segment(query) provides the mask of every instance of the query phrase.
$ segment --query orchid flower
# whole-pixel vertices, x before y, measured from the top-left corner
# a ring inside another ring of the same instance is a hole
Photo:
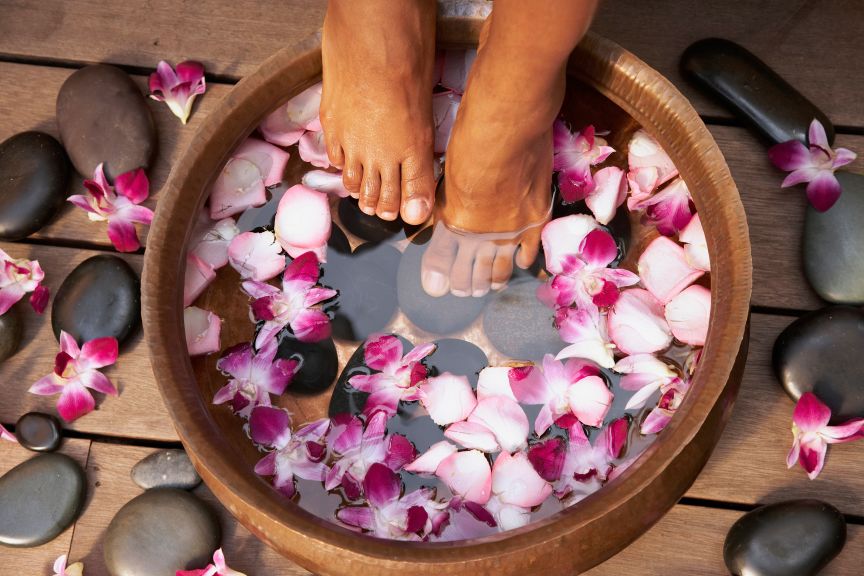
[[[82,562],[77,562],[67,566],[67,555],[63,554],[56,559],[53,566],[54,576],[83,576],[83,569],[84,567]]]
[[[97,338],[84,343],[80,349],[74,337],[61,330],[60,339],[60,350],[55,359],[54,371],[36,382],[30,387],[29,392],[38,395],[50,395],[61,393],[57,405],[59,414],[65,421],[70,422],[92,411],[96,405],[89,388],[107,395],[118,396],[118,391],[106,376],[97,370],[114,364],[118,356],[118,342],[114,337]]]
[[[643,422],[640,429],[641,434],[645,435],[658,433],[664,429],[671,420],[683,400],[690,386],[690,381],[679,378],[675,378],[660,387],[661,395],[657,405],[648,415]]]
[[[554,123],[553,130],[554,156],[553,167],[559,174],[558,180],[563,199],[567,204],[583,199],[594,190],[596,185],[590,167],[601,163],[614,151],[602,138],[596,137],[594,127],[590,125],[586,127],[580,132],[572,133],[563,121],[558,120]]]
[[[245,232],[238,235],[233,238],[228,248],[228,259],[231,265],[240,275],[244,279],[250,279],[263,282],[272,278],[283,272],[286,266],[286,260],[282,252],[282,247],[277,241],[274,233],[266,230],[261,232]]]
[[[641,129],[634,133],[628,145],[628,170],[627,177],[630,190],[630,197],[628,201],[628,208],[632,211],[641,209],[645,201],[662,185],[678,175],[678,171],[669,157],[656,140],[645,131]]]
[[[255,341],[256,348],[260,348],[275,337],[280,330],[288,325],[298,340],[305,342],[319,341],[329,336],[330,331],[329,320],[323,310],[311,308],[321,302],[332,298],[338,293],[334,290],[316,286],[320,273],[318,261],[313,253],[305,252],[288,265],[283,274],[281,290],[269,284],[253,280],[247,280],[242,283],[242,288],[253,300],[251,304],[252,315],[256,321],[265,321]]]
[[[220,348],[221,318],[212,312],[191,306],[184,309],[184,327],[188,353],[192,356],[203,355],[218,352]]]
[[[685,258],[688,264],[693,268],[707,272],[710,272],[710,261],[707,242],[701,222],[700,214],[696,213],[693,217],[688,225],[679,233],[679,240],[684,244]]]
[[[582,214],[576,214],[553,219],[545,225],[541,233],[541,240],[545,257],[546,269],[550,274],[561,274],[566,268],[568,259],[574,255],[578,255],[584,239],[591,232],[600,228],[596,220],[591,216]]]
[[[150,97],[155,100],[165,102],[173,114],[185,125],[190,115],[195,98],[205,93],[206,87],[203,64],[196,61],[185,61],[178,64],[175,71],[170,64],[163,60],[158,63],[156,72],[151,74],[149,80]]]
[[[38,260],[14,259],[0,248],[0,315],[4,314],[28,293],[31,293],[29,301],[32,308],[39,314],[43,313],[49,299],[49,289],[41,284],[45,276]]]
[[[687,226],[695,213],[689,190],[683,179],[678,178],[643,202],[644,215],[643,220],[654,224],[660,233],[666,236],[672,236]]]
[[[837,169],[854,161],[858,155],[847,148],[831,149],[824,127],[817,119],[813,119],[809,127],[808,136],[808,147],[796,139],[775,145],[768,150],[769,159],[779,169],[790,172],[780,186],[784,188],[807,182],[806,193],[810,203],[818,212],[825,212],[833,206],[842,192],[841,187],[834,173]]]
[[[636,354],[626,357],[615,364],[613,370],[622,375],[619,384],[623,390],[637,391],[628,401],[625,407],[626,410],[637,409],[642,407],[650,396],[665,386],[669,385],[678,375],[673,368],[652,354]]]
[[[16,436],[8,430],[0,423],[0,440],[4,440],[9,441],[14,443],[18,443]]]
[[[599,223],[606,225],[614,218],[617,211],[627,197],[628,185],[624,171],[617,167],[611,166],[598,170],[593,176],[595,185],[593,190],[585,196],[585,203]]]
[[[313,422],[292,433],[290,424],[290,417],[285,410],[267,406],[259,406],[252,410],[249,421],[250,436],[257,445],[275,448],[257,463],[254,469],[256,474],[263,476],[273,476],[273,486],[286,497],[291,498],[296,492],[294,477],[323,482],[329,469],[324,462],[327,453],[327,449],[323,439],[330,425],[330,420],[325,418]]]
[[[612,461],[621,457],[627,441],[629,422],[625,416],[607,424],[597,437],[593,446],[580,429],[571,428],[568,447],[563,459],[560,477],[554,484],[556,496],[565,501],[567,505],[571,505],[583,499],[600,488],[609,479],[613,470]]]
[[[432,95],[433,124],[435,129],[434,140],[434,154],[443,154],[446,150],[461,101],[461,95],[453,92],[443,92]]]
[[[592,364],[576,359],[570,359],[563,363],[548,354],[543,357],[542,365],[510,371],[510,382],[517,399],[524,404],[543,404],[533,426],[536,434],[540,436],[560,417],[571,414],[584,424],[593,427],[599,427],[608,412],[613,399],[613,394],[599,374],[599,370]]]
[[[580,358],[592,361],[605,368],[611,368],[615,362],[613,353],[615,345],[609,340],[606,317],[595,308],[558,308],[555,317],[555,324],[562,339],[569,344],[557,354],[556,359],[561,360],[567,358]]]
[[[360,497],[362,483],[370,467],[376,463],[382,463],[396,473],[406,464],[416,458],[416,452],[413,445],[404,436],[397,434],[386,436],[387,413],[378,410],[369,419],[364,431],[362,421],[356,417],[352,417],[345,429],[332,442],[332,449],[341,456],[326,475],[324,487],[328,490],[332,490],[341,484],[348,499],[355,500]]]
[[[143,169],[139,168],[116,177],[114,186],[110,185],[105,177],[102,162],[96,168],[93,179],[83,180],[87,193],[68,197],[68,201],[86,211],[91,221],[108,221],[108,236],[115,248],[121,252],[134,252],[141,246],[134,223],[150,224],[154,215],[151,209],[138,205],[149,197],[149,181]]]
[[[368,375],[360,374],[352,376],[348,381],[351,386],[361,391],[370,393],[364,408],[364,415],[369,416],[377,410],[384,410],[389,416],[395,414],[399,401],[417,401],[420,397],[419,384],[426,379],[427,369],[422,360],[436,350],[436,344],[428,343],[416,347],[403,356],[403,345],[397,336],[379,334],[370,336],[364,346],[365,363],[371,369],[378,372]]]
[[[827,450],[829,444],[853,441],[864,436],[864,418],[857,418],[836,426],[828,426],[831,416],[831,410],[811,392],[805,392],[799,399],[794,410],[792,430],[793,436],[793,445],[787,457],[787,467],[791,468],[798,461],[811,480],[816,478],[822,470]]]
[[[369,506],[355,507],[341,507],[336,514],[337,518],[347,525],[369,531],[376,537],[384,538],[419,541],[425,539],[428,535],[438,533],[449,515],[445,510],[448,505],[436,503],[432,499],[434,491],[425,487],[400,497],[401,487],[400,476],[383,464],[377,463],[370,467],[363,482],[363,486]]]
[[[666,304],[697,279],[703,275],[705,271],[691,267],[687,260],[684,248],[673,240],[663,236],[659,236],[652,241],[640,255],[637,266],[642,285],[661,303]]]
[[[302,160],[320,168],[329,168],[330,164],[323,131],[309,131],[301,136],[298,145],[298,151]]]
[[[267,202],[266,188],[280,183],[290,155],[280,148],[264,141],[249,137],[231,155],[214,183],[209,197],[210,215],[213,219],[222,218],[243,212],[246,208],[261,206]]]
[[[281,146],[290,146],[298,142],[303,134],[307,131],[321,131],[321,125],[319,119],[319,112],[322,89],[321,82],[305,90],[293,98],[266,117],[259,127],[262,134],[267,141]]]
[[[671,330],[665,318],[663,305],[647,289],[631,288],[621,292],[619,299],[610,310],[607,316],[608,332],[612,340],[620,351],[626,354],[652,353],[664,350],[673,342]]]
[[[696,346],[701,346],[705,344],[708,332],[711,304],[711,290],[699,285],[693,285],[683,291],[673,298],[665,307],[665,317],[675,338],[684,343]]]
[[[622,268],[609,268],[610,263],[617,257],[617,246],[611,235],[604,230],[594,229],[586,234],[573,252],[567,254],[566,249],[555,249],[553,253],[559,256],[559,260],[554,264],[561,271],[546,283],[537,288],[537,297],[545,304],[553,308],[575,305],[580,308],[611,307],[617,300],[620,288],[639,283],[639,276]],[[555,234],[550,233],[546,235],[548,243],[560,241]]]
[[[271,406],[270,394],[282,395],[298,369],[298,361],[293,359],[275,359],[278,348],[276,339],[268,340],[255,354],[251,345],[246,342],[229,348],[216,364],[216,368],[231,378],[227,384],[218,390],[213,397],[213,403],[219,405],[230,401],[234,412],[247,418],[256,406]]]
[[[322,170],[312,170],[304,174],[301,180],[302,185],[313,190],[326,193],[340,198],[344,198],[350,196],[349,192],[344,186],[343,179],[341,171],[333,172]]]
[[[553,491],[552,486],[538,474],[524,452],[518,452],[512,455],[505,451],[496,457],[492,470],[492,495],[485,507],[493,516],[501,530],[509,530],[526,525],[530,520],[530,512],[532,508],[541,504]]]
[[[444,426],[467,419],[477,405],[477,399],[466,376],[457,376],[446,372],[438,376],[429,378],[419,385],[419,400],[435,423],[440,426]]]
[[[308,188],[301,183],[288,189],[279,201],[275,218],[275,233],[277,239],[289,256],[296,258],[304,252],[313,251],[320,262],[326,262],[327,242],[331,232],[331,213],[327,194]]]
[[[174,576],[246,576],[244,573],[234,570],[227,566],[224,554],[220,547],[213,553],[213,562],[203,569],[189,570],[177,570]]]

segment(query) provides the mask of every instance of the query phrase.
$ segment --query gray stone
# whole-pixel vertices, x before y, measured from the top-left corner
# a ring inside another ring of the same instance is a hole
[[[24,325],[19,304],[11,307],[8,311],[0,316],[0,364],[15,354],[19,348],[21,339],[24,331]]]
[[[50,135],[40,132],[31,131],[17,134],[0,143],[0,240],[20,240],[39,230],[48,223],[65,202],[69,171],[69,162],[63,147]]]
[[[454,338],[435,340],[436,350],[426,358],[426,363],[429,368],[429,376],[436,376],[446,372],[467,377],[472,387],[476,388],[480,371],[488,365],[488,358],[482,349],[470,342]]]
[[[793,500],[764,506],[742,516],[731,528],[724,543],[724,559],[728,569],[736,576],[814,576],[840,552],[846,542],[847,530],[843,515],[830,504],[816,500]]]
[[[808,205],[806,214],[803,237],[803,249],[804,271],[809,282],[818,295],[827,301],[840,304],[864,304],[864,259],[861,254],[864,247],[864,176],[840,171],[835,174],[844,190],[833,207],[822,214]]]
[[[218,520],[210,508],[199,499],[183,490],[160,488],[147,491],[133,499],[121,508],[112,520],[106,531],[103,543],[105,565],[111,576],[173,576],[177,570],[202,568],[209,563],[213,553],[220,545],[221,531]]]
[[[71,74],[61,87],[57,97],[56,116],[60,137],[73,164],[79,173],[91,179],[97,165],[104,162],[106,175],[110,180],[120,174],[141,167],[148,168],[156,148],[156,129],[144,95],[129,75],[114,66],[99,64],[82,68]]]
[[[553,324],[554,313],[536,298],[536,289],[541,284],[540,280],[520,278],[512,280],[509,286],[494,295],[484,313],[483,323],[484,331],[492,344],[502,353],[515,360],[541,361],[545,354],[555,354],[565,346]]]
[[[286,329],[281,335],[277,352],[277,358],[286,359],[292,359],[298,361],[298,367],[287,390],[291,393],[300,393],[313,394],[321,392],[331,386],[335,381],[338,371],[338,356],[334,341],[329,337],[316,342],[302,342],[297,339]]]
[[[82,509],[86,492],[86,480],[84,472],[76,461],[65,455],[56,453],[39,454],[12,469],[0,478],[0,544],[15,547],[35,547],[50,541],[60,534],[76,520]]]
[[[137,485],[146,490],[156,488],[173,488],[190,490],[201,484],[201,479],[184,450],[178,449],[169,449],[152,453],[137,463],[132,469],[131,478]]]
[[[29,412],[20,417],[15,426],[15,435],[21,445],[30,450],[40,452],[52,452],[59,447],[62,437],[62,427],[58,419],[52,415],[38,412]]]

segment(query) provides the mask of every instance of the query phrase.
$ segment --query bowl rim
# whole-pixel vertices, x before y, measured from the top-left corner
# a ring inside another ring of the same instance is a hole
[[[314,83],[321,76],[320,31],[293,46],[283,48],[235,86],[197,130],[193,140],[173,166],[150,231],[143,274],[143,320],[153,371],[169,414],[182,441],[208,485],[228,490],[246,507],[261,515],[251,529],[269,541],[270,530],[281,526],[296,538],[331,551],[348,550],[359,556],[395,562],[405,568],[422,563],[465,562],[528,549],[577,531],[637,498],[690,445],[727,390],[745,340],[752,283],[752,265],[748,229],[741,200],[724,159],[711,134],[684,96],[663,76],[617,44],[590,32],[572,54],[567,71],[610,99],[653,135],[674,160],[703,217],[712,265],[711,320],[707,342],[689,394],[671,423],[629,469],[578,505],[518,529],[483,538],[443,543],[420,543],[389,541],[361,535],[291,505],[286,505],[276,491],[249,470],[242,474],[230,461],[235,452],[218,443],[219,431],[200,395],[184,343],[182,294],[185,254],[195,216],[203,205],[210,182],[235,146],[250,133],[267,112]],[[438,35],[467,46],[476,41],[477,22],[462,23],[458,31]],[[263,91],[268,96],[259,113],[242,104]],[[689,480],[669,495],[667,510],[689,488]],[[248,522],[248,516],[233,503],[222,501],[235,515]],[[720,427],[728,416],[728,405]]]

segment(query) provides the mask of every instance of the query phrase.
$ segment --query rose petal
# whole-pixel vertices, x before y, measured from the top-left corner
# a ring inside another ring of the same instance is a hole
[[[302,178],[301,183],[308,188],[333,195],[342,198],[347,197],[351,194],[344,186],[342,172],[330,172],[323,170],[312,170],[304,174]]]
[[[665,317],[675,338],[682,342],[695,346],[701,346],[705,344],[708,330],[711,305],[711,291],[702,286],[694,285],[686,289],[671,300],[665,307]]]
[[[528,418],[520,405],[512,399],[505,396],[493,396],[485,398],[477,403],[476,407],[468,418],[468,423],[480,424],[491,431],[502,450],[513,452],[525,446],[529,428]]]
[[[536,471],[526,455],[522,451],[512,455],[503,451],[495,460],[492,473],[492,492],[504,503],[527,508],[531,508],[540,504],[551,494],[552,488]]]
[[[599,228],[599,225],[592,216],[577,214],[554,219],[545,225],[541,234],[541,239],[546,261],[546,270],[552,274],[559,274],[563,272],[566,261],[566,255],[574,253],[574,247],[578,247],[588,233]]]
[[[614,396],[605,383],[603,379],[597,376],[590,376],[580,380],[568,388],[568,399],[570,410],[581,422],[589,426],[599,427],[609,410]]]
[[[232,154],[232,158],[249,161],[257,167],[266,188],[281,183],[289,158],[289,153],[269,143],[255,138],[248,138],[237,147]]]
[[[618,208],[624,201],[627,195],[628,185],[625,173],[618,167],[606,167],[593,174],[595,188],[585,198],[586,204],[600,224],[608,224],[614,217]]]
[[[466,420],[478,403],[467,377],[463,376],[455,376],[447,371],[439,376],[430,378],[419,386],[420,402],[425,407],[433,421],[440,426],[445,426],[454,422]]]
[[[301,136],[298,146],[298,151],[301,158],[314,166],[321,168],[329,168],[330,164],[324,139],[324,134],[321,130],[317,132],[307,132]]]
[[[321,262],[326,262],[326,244],[331,232],[331,215],[327,195],[299,184],[291,187],[285,192],[278,205],[275,220],[275,233],[279,242],[289,255],[294,258],[307,251],[313,251]]]
[[[234,269],[240,273],[241,278],[246,279],[250,278],[259,281],[266,281],[282,273],[285,268],[286,263],[281,246],[272,232],[266,230],[262,232],[246,232],[238,235],[232,239],[228,249],[228,259]]]
[[[469,450],[452,454],[443,460],[437,468],[436,475],[451,491],[467,500],[482,505],[487,503],[491,495],[492,483],[492,474],[487,459],[482,453],[475,450]]]
[[[435,474],[442,461],[457,451],[457,447],[444,439],[434,444],[418,458],[404,467],[406,471],[417,474],[424,474],[431,475]]]
[[[656,298],[662,303],[666,304],[703,274],[702,270],[692,268],[687,261],[684,250],[679,244],[663,235],[654,239],[639,257],[638,264],[638,271],[642,284]]]
[[[663,306],[647,290],[632,288],[623,291],[615,305],[611,308],[607,318],[609,335],[617,347],[625,354],[652,353],[667,349],[673,339],[671,331],[665,319]]]

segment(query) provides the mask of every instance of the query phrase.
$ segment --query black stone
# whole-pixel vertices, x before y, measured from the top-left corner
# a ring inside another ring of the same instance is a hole
[[[62,436],[62,426],[57,418],[48,414],[36,412],[29,412],[20,417],[15,426],[15,435],[21,445],[30,450],[40,452],[52,452],[59,447]]]
[[[47,453],[38,455],[18,465],[0,478],[0,544],[15,547],[35,547],[50,541],[60,534],[76,520],[83,507],[86,490],[86,477],[80,466],[68,456],[56,453]]]
[[[486,309],[483,320],[484,332],[494,347],[512,359],[540,361],[545,354],[555,354],[565,346],[553,324],[554,312],[536,299],[536,291],[541,282],[535,279],[515,279],[505,289],[495,294]]]
[[[213,553],[220,545],[221,531],[217,518],[207,505],[186,491],[174,489],[160,488],[147,491],[133,499],[121,508],[112,520],[105,533],[103,545],[105,565],[111,576],[162,576],[174,574],[176,570],[202,568],[209,563]]]
[[[375,216],[368,215],[360,210],[358,200],[348,197],[340,200],[337,208],[340,220],[348,231],[364,240],[377,243],[382,242],[398,236],[398,239],[409,237],[418,230],[418,226],[408,225],[399,217],[392,221],[387,221]]]
[[[81,263],[67,276],[54,297],[51,320],[54,333],[58,340],[61,329],[72,335],[80,343],[99,337],[116,337],[121,344],[135,332],[140,322],[140,282],[134,270],[121,258],[111,255],[99,255],[90,258]]]
[[[146,101],[141,91],[128,74],[112,65],[98,64],[82,68],[71,74],[61,87],[57,97],[56,116],[60,137],[73,164],[79,173],[91,179],[97,165],[104,162],[106,175],[110,180],[122,173],[141,167],[146,169],[152,160],[156,147],[156,131],[154,122]]]
[[[17,134],[0,143],[0,240],[20,240],[39,230],[50,221],[65,202],[69,171],[69,161],[63,148],[57,140],[46,133],[32,131]]]
[[[298,370],[292,379],[288,388],[288,392],[317,393],[329,388],[335,381],[338,371],[338,357],[336,348],[333,340],[329,338],[316,342],[302,342],[298,340],[291,334],[284,331],[280,340],[276,357],[284,359],[293,359],[298,361]]]
[[[724,542],[724,558],[727,568],[736,576],[814,576],[838,554],[845,545],[847,528],[842,514],[830,504],[816,500],[793,500],[764,506],[746,514],[733,524]]]
[[[820,297],[830,302],[842,304],[864,304],[864,260],[861,256],[861,248],[864,244],[864,176],[841,171],[835,174],[842,187],[842,193],[836,203],[824,213],[820,213],[808,204],[805,219],[803,238],[803,250],[804,272],[810,284]]]
[[[332,222],[330,238],[328,240],[328,249],[332,249],[341,254],[350,254],[352,250],[349,240],[343,230],[334,222]]]
[[[396,280],[401,254],[396,248],[387,244],[366,243],[357,247],[351,255],[335,251],[329,251],[321,282],[339,291],[337,298],[326,309],[333,314],[332,328],[334,337],[347,340],[359,341],[365,339],[371,334],[383,330],[395,315],[397,308]]]
[[[778,143],[795,139],[805,142],[810,123],[815,118],[823,124],[830,143],[834,137],[834,127],[826,115],[761,60],[741,46],[733,42],[717,38],[710,38],[695,42],[686,49],[681,58],[681,69],[684,76],[693,81],[755,127],[770,143]]]
[[[24,325],[21,313],[20,306],[16,305],[10,308],[6,313],[0,315],[0,364],[15,354],[19,347],[24,330]]]
[[[131,478],[138,486],[146,490],[157,488],[173,488],[191,490],[200,484],[201,480],[185,451],[180,449],[169,449],[154,452],[135,464],[131,471]]]
[[[482,349],[470,342],[460,339],[448,338],[435,341],[436,350],[425,359],[431,376],[436,376],[448,371],[453,374],[467,376],[472,386],[476,388],[479,372],[488,365],[488,358]]]
[[[832,422],[837,423],[853,418],[864,417],[864,382],[861,377],[864,371],[864,311],[852,307],[832,306],[810,313],[794,321],[781,332],[773,346],[773,365],[775,373],[788,394],[796,401],[804,392],[813,391],[832,411]]]
[[[420,328],[436,334],[451,334],[466,327],[473,322],[482,311],[489,297],[458,297],[448,294],[438,298],[427,295],[421,284],[421,272],[422,258],[432,236],[432,227],[428,227],[413,238],[404,251],[398,272],[397,289],[399,306],[412,322]]]

